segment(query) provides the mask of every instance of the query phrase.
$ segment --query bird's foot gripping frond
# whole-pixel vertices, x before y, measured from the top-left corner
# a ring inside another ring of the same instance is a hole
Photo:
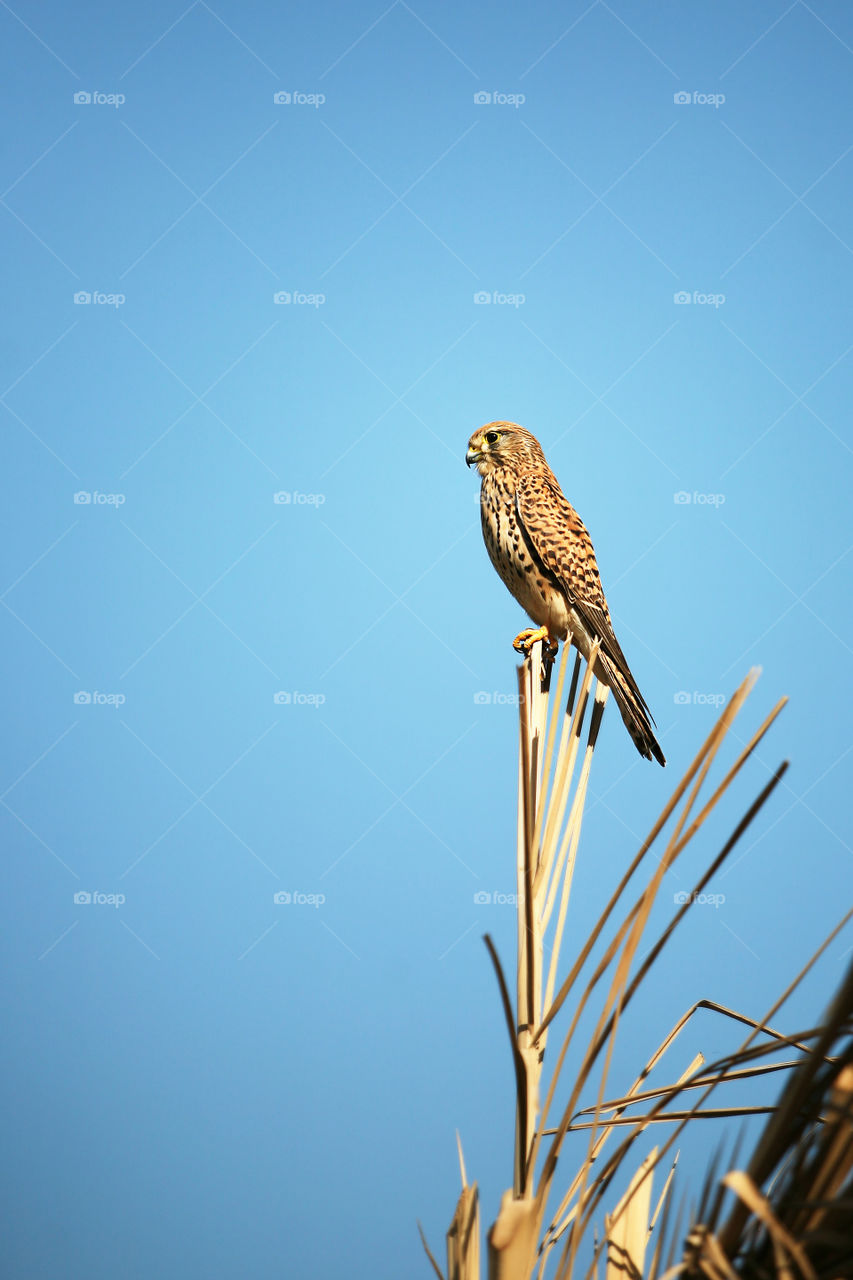
[[[544,641],[547,649],[555,653],[557,649],[557,644],[550,636],[547,627],[543,626],[538,628],[528,628],[520,632],[513,642],[513,648],[518,652],[527,656],[535,643],[540,640]]]
[[[513,647],[527,659],[534,646],[541,640],[543,644],[541,655],[541,663],[540,678],[543,688],[547,688],[550,672],[558,650],[558,642],[552,639],[546,627],[535,628],[528,628],[518,634],[513,643]]]

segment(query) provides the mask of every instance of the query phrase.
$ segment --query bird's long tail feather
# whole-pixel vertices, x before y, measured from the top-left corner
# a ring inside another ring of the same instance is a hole
[[[661,766],[665,766],[666,761],[653,730],[653,720],[641,696],[637,694],[610,658],[601,655],[598,662],[603,669],[603,678],[612,691],[624,723],[635,745],[642,756],[650,760],[655,759]]]

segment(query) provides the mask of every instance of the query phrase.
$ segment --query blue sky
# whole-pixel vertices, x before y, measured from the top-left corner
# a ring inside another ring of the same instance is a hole
[[[515,770],[514,635],[525,619],[486,561],[465,444],[476,425],[505,417],[531,428],[592,533],[617,632],[659,726],[667,772],[641,761],[611,708],[598,747],[573,902],[577,932],[598,910],[727,696],[753,663],[764,669],[746,716],[753,726],[783,693],[792,701],[736,791],[744,807],[784,756],[793,767],[714,889],[726,903],[694,910],[627,1024],[613,1079],[625,1084],[692,1000],[706,996],[759,1017],[849,902],[851,352],[853,15],[839,0],[641,5],[633,1],[516,6],[381,3],[65,5],[15,2],[0,9],[5,58],[2,222],[9,302],[2,321],[5,506],[0,623],[7,675],[1,820],[6,853],[4,1022],[10,1276],[246,1276],[418,1273],[417,1216],[438,1248],[456,1197],[454,1129],[459,1127],[488,1223],[511,1176],[511,1073],[483,931],[512,957],[512,910],[473,897],[512,892]],[[844,964],[850,937],[834,944],[781,1023],[811,1026]],[[686,889],[738,817],[732,803],[663,894]],[[732,1040],[707,1016],[672,1071]],[[712,1137],[693,1145],[698,1170]]]

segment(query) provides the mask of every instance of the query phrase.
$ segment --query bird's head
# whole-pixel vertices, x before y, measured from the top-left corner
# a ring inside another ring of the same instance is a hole
[[[466,456],[467,466],[476,465],[479,475],[484,476],[497,469],[504,468],[520,471],[545,465],[545,459],[539,443],[531,433],[516,423],[504,421],[493,421],[476,430],[470,439]]]

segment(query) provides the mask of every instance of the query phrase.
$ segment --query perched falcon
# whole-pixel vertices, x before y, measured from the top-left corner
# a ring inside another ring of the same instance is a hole
[[[509,590],[539,628],[524,631],[516,638],[515,647],[526,651],[538,639],[565,640],[570,629],[574,644],[586,659],[593,641],[601,639],[601,650],[594,674],[611,689],[626,727],[640,754],[665,766],[665,759],[653,731],[653,720],[614,633],[589,534],[573,507],[565,498],[536,438],[524,428],[512,422],[492,421],[473,433],[465,457],[468,465],[475,465],[481,477],[481,519],[485,543],[492,563]]]

